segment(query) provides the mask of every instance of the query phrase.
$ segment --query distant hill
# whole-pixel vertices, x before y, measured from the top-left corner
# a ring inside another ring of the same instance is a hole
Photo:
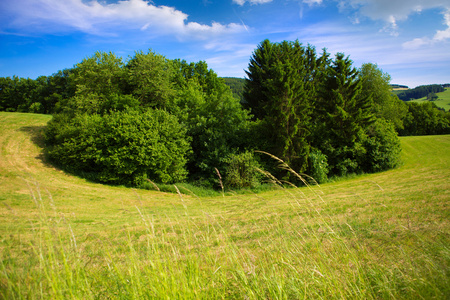
[[[410,101],[413,102],[420,102],[431,101],[435,104],[440,108],[445,110],[446,111],[450,111],[450,87],[446,87],[444,92],[435,93],[434,98],[431,98],[426,96],[418,99],[412,100]]]
[[[408,101],[425,97],[432,99],[436,93],[444,92],[445,90],[444,85],[440,84],[434,84],[430,85],[427,85],[419,86],[413,89],[402,90],[402,91],[396,93],[399,98],[400,99],[404,101]]]
[[[241,101],[241,104],[243,101],[243,94],[244,90],[245,80],[244,78],[228,77],[222,77],[224,80],[226,85],[228,85],[232,91],[234,96]]]
[[[393,90],[405,90],[409,89],[409,87],[404,85],[394,84],[390,84],[390,86],[391,86]]]

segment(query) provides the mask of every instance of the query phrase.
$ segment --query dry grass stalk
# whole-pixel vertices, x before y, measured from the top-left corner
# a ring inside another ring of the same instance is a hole
[[[160,191],[159,187],[152,181],[151,180],[147,178],[146,180],[154,186],[157,191]]]
[[[224,187],[221,175],[218,169],[216,167],[215,170],[218,176],[219,180],[219,184],[222,190],[222,195],[224,198]]]

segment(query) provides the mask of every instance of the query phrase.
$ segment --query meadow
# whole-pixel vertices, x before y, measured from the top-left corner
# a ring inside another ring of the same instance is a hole
[[[261,193],[233,194],[232,190],[223,196],[200,197],[192,193],[169,193],[98,184],[67,174],[47,163],[43,154],[42,131],[50,116],[44,115],[0,112],[0,299],[446,299],[450,298],[450,136],[401,137],[403,166],[386,172],[350,177],[325,184],[294,188],[280,187]]]
[[[450,88],[446,88],[444,92],[436,93],[436,94],[438,97],[438,99],[434,101],[433,102],[439,107],[445,109],[445,111],[449,111],[450,109]],[[420,103],[426,101],[430,101],[426,99],[428,98],[427,97],[423,97],[415,100],[411,100],[411,102],[418,102]]]

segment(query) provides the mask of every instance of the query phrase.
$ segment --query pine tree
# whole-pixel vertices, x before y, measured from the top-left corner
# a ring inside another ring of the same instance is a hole
[[[358,77],[358,72],[352,65],[352,61],[342,53],[338,53],[331,66],[327,69],[322,82],[316,107],[316,114],[321,125],[315,143],[320,150],[327,156],[331,168],[331,172],[340,175],[344,175],[351,172],[355,172],[359,170],[358,161],[360,156],[364,155],[364,149],[361,144],[365,134],[365,130],[374,120],[371,108],[371,98],[361,94],[362,82]]]
[[[256,119],[262,120],[265,134],[265,150],[281,158],[297,171],[302,172],[306,169],[309,152],[309,146],[310,124],[312,108],[312,102],[314,98],[314,82],[313,78],[315,69],[316,57],[315,50],[311,47],[306,48],[297,41],[293,42],[284,41],[276,44],[266,40],[261,43],[252,56],[247,73],[248,77],[244,95],[247,105]]]

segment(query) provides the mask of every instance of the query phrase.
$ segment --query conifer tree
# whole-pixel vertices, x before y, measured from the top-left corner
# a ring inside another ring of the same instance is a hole
[[[262,121],[265,134],[265,150],[281,158],[297,171],[303,172],[307,165],[307,159],[309,152],[310,123],[314,93],[313,77],[316,63],[316,51],[311,47],[306,48],[297,41],[293,42],[284,41],[276,44],[266,40],[261,43],[252,56],[247,73],[248,77],[244,95],[247,104],[255,118]]]
[[[335,59],[331,66],[327,70],[322,81],[316,108],[319,121],[321,125],[315,143],[320,150],[327,156],[333,173],[344,175],[348,173],[358,171],[358,158],[364,154],[364,149],[361,144],[365,134],[365,130],[374,120],[371,108],[371,98],[361,94],[362,82],[358,77],[358,72],[352,65],[352,61],[341,53],[337,53]]]

